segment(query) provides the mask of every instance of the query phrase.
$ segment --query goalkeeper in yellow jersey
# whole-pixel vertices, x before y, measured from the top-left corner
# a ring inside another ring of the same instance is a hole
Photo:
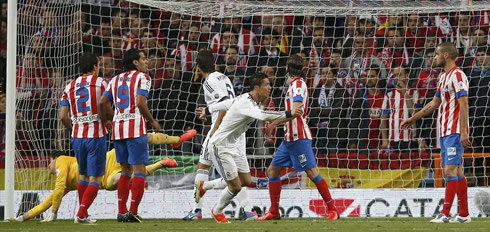
[[[75,157],[66,156],[64,152],[56,151],[50,155],[51,161],[48,167],[51,174],[57,174],[55,188],[51,194],[41,203],[30,210],[26,213],[16,218],[10,218],[9,221],[16,221],[21,222],[35,217],[52,207],[51,214],[42,222],[50,222],[56,220],[57,212],[62,200],[63,196],[69,192],[77,189],[77,185],[79,180],[78,168],[78,164]],[[115,149],[112,149],[106,153],[106,162],[105,173],[102,179],[100,188],[110,191],[116,190],[121,173],[121,165],[117,163]],[[196,130],[192,129],[187,131],[180,136],[170,136],[160,133],[154,133],[148,134],[148,143],[152,145],[163,144],[180,144],[184,141],[189,140],[195,136]],[[146,176],[150,175],[155,171],[164,167],[177,167],[175,159],[165,158],[153,164],[146,166]]]

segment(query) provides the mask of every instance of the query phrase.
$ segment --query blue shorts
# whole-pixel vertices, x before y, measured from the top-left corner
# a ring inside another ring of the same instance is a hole
[[[296,140],[298,141],[289,142],[283,141],[280,145],[275,154],[270,165],[272,166],[287,167],[294,167],[295,170],[299,172],[308,170],[317,167],[316,159],[315,159],[312,148],[312,140],[306,139]]]
[[[462,155],[464,151],[464,147],[462,145],[460,138],[460,134],[453,134],[443,137],[440,138],[441,146],[441,151],[442,167],[446,167],[444,166],[448,164],[451,165],[458,165],[458,167],[461,167],[462,163]]]
[[[78,165],[79,173],[80,175],[97,176],[102,176],[105,174],[107,143],[106,136],[99,138],[71,138],[71,142],[75,153]]]
[[[128,163],[132,165],[143,164],[148,164],[148,142],[147,135],[144,135],[137,138],[133,138],[118,140],[114,140],[114,146],[116,153],[116,158],[118,163]]]

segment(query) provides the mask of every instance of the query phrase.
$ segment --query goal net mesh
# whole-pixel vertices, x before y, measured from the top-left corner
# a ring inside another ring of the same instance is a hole
[[[59,122],[58,114],[64,86],[79,75],[77,58],[84,52],[92,52],[102,57],[100,75],[108,80],[122,71],[122,56],[130,48],[139,48],[147,55],[152,87],[148,102],[152,113],[162,126],[164,134],[179,135],[191,127],[198,131],[198,135],[175,150],[168,145],[150,145],[150,164],[166,156],[176,158],[180,167],[159,170],[147,178],[148,189],[192,189],[202,143],[211,125],[199,120],[195,113],[196,107],[205,106],[202,87],[203,79],[196,67],[195,58],[200,49],[210,49],[215,55],[216,69],[231,78],[236,96],[249,90],[248,79],[254,72],[263,72],[270,78],[272,87],[271,97],[263,107],[267,110],[284,110],[284,99],[288,85],[285,66],[288,57],[296,53],[304,58],[304,79],[308,86],[308,123],[313,135],[313,149],[321,174],[331,188],[419,188],[444,186],[441,164],[438,128],[448,124],[436,122],[437,113],[426,117],[407,130],[400,130],[399,123],[430,101],[434,95],[441,70],[434,62],[435,47],[442,42],[453,42],[458,49],[457,65],[467,74],[469,83],[469,118],[471,147],[465,149],[463,165],[471,186],[485,186],[488,180],[486,156],[490,156],[490,120],[488,80],[490,76],[489,26],[490,6],[484,1],[296,1],[163,1],[153,0],[52,1],[31,0],[18,2],[17,106],[16,155],[16,190],[51,190],[54,186],[54,177],[47,172],[50,153],[59,149],[73,156],[68,133]],[[247,153],[252,175],[250,188],[267,189],[266,171],[274,153],[284,136],[284,128],[278,127],[270,137],[263,133],[268,124],[260,121],[253,124],[247,134]],[[289,168],[281,173],[283,188],[298,189],[316,188],[306,175]]]

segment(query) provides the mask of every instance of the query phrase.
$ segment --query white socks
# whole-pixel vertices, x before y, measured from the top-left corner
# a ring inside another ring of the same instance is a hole
[[[247,187],[242,187],[241,191],[237,194],[237,199],[241,207],[243,207],[245,212],[251,212],[252,210],[252,205],[250,201],[248,196],[248,192]]]
[[[223,213],[224,208],[228,205],[235,196],[234,192],[233,194],[226,186],[225,190],[224,188],[221,193],[218,201],[216,205],[213,210],[214,214],[219,214]]]
[[[198,169],[195,178],[195,182],[193,183],[196,183],[200,181],[208,181],[209,177],[209,172],[208,170]],[[203,206],[202,199],[201,197],[201,201],[195,205],[195,209],[202,209]],[[195,190],[195,185],[194,187],[194,192]]]
[[[206,192],[207,191],[211,189],[222,189],[226,187],[227,185],[226,181],[222,178],[221,178],[210,181],[206,181],[203,186],[203,188]]]

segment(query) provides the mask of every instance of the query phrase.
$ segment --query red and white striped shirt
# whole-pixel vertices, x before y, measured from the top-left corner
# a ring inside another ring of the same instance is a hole
[[[438,88],[435,96],[441,98],[441,103],[439,107],[438,115],[437,119],[440,126],[440,133],[439,131],[441,137],[447,136],[453,134],[460,134],[460,106],[457,100],[458,97],[468,96],[468,82],[467,77],[463,71],[456,66],[455,66],[448,72],[442,74],[439,80]],[[469,126],[467,126],[467,133],[469,130]],[[468,124],[470,122],[465,122]]]
[[[396,89],[387,93],[384,97],[382,108],[383,111],[382,114],[389,114],[389,141],[399,142],[402,141],[407,142],[413,140],[413,133],[412,128],[401,130],[400,125],[402,122],[410,117],[408,108],[405,100],[405,96],[400,90]],[[411,95],[413,100],[412,100],[414,105],[417,104],[418,99],[418,95],[417,91],[413,89],[409,89],[409,95]]]
[[[303,115],[297,117],[290,121],[285,122],[284,126],[285,140],[289,142],[295,141],[301,139],[312,139],[311,131],[306,123],[307,119],[308,103],[308,89],[305,81],[300,77],[298,77],[290,82],[288,90],[286,94],[285,103],[285,111],[291,111],[292,109],[293,103],[298,101],[304,103],[304,111]]]
[[[107,87],[107,83],[103,78],[91,75],[83,75],[77,78],[65,87],[61,104],[61,106],[69,106],[71,110],[71,118],[73,127],[71,135],[72,138],[99,138],[104,137],[107,133],[106,129],[103,126],[100,118],[98,115],[98,110],[97,105],[102,94]]]
[[[197,57],[198,51],[193,49],[185,43],[182,43],[178,45],[178,47],[171,54],[179,58],[180,58],[181,66],[182,71],[192,71],[193,68]]]
[[[149,91],[151,86],[151,80],[148,75],[139,71],[132,70],[122,73],[114,77],[109,84],[104,96],[108,97],[114,102],[115,110],[115,114],[113,120],[113,125],[112,140],[119,140],[131,138],[136,138],[144,135],[147,133],[146,118],[141,114],[139,109],[136,105],[136,101],[137,95],[142,95],[148,98]]]

